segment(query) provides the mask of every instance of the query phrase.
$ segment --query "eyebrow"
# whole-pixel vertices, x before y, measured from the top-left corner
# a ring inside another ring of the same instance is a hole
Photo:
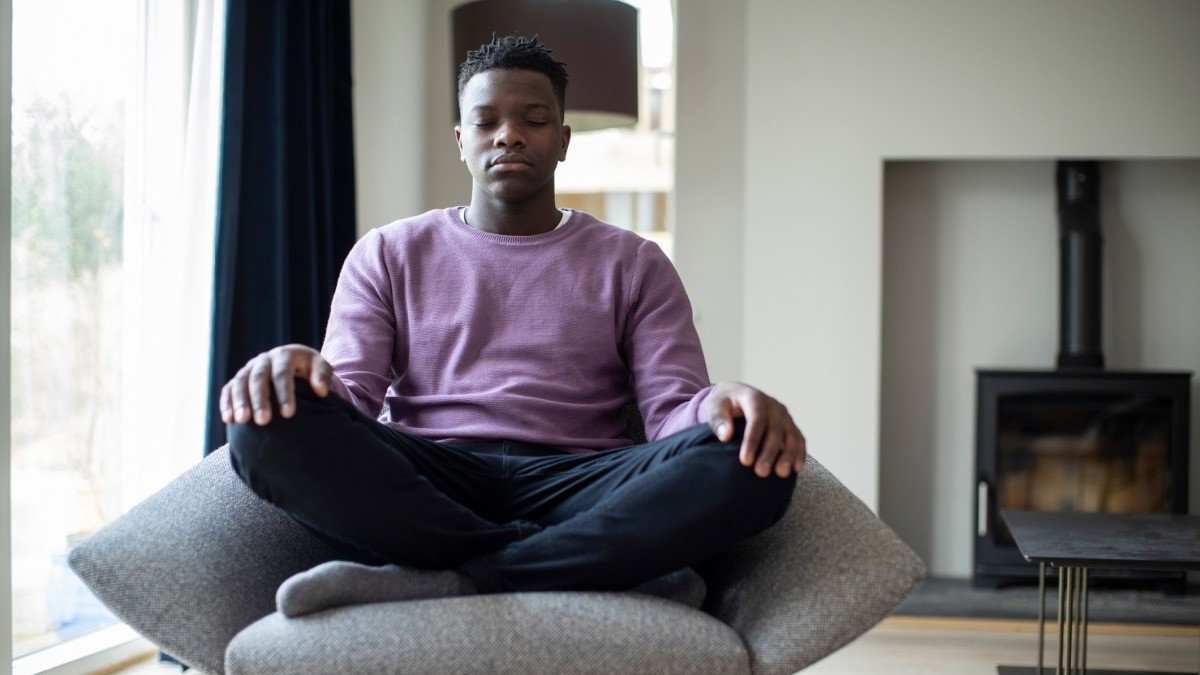
[[[488,104],[479,104],[474,106],[469,110],[472,112],[480,111],[487,112],[491,112],[495,110],[496,106]],[[548,104],[542,103],[530,103],[525,106],[525,110],[538,109],[553,110],[553,107]]]

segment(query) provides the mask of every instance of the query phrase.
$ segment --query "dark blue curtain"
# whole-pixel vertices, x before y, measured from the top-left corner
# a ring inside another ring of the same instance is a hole
[[[217,404],[221,386],[252,356],[277,345],[294,342],[320,347],[332,295],[343,260],[354,243],[356,226],[351,93],[350,0],[230,0],[227,12],[223,134],[217,230],[214,307],[206,452],[226,442]]]

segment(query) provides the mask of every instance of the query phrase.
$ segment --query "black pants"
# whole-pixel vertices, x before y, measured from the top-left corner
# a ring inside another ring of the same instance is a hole
[[[546,446],[506,441],[480,441],[452,444],[435,443],[382,425],[337,396],[316,397],[305,383],[297,381],[297,414],[288,420],[276,414],[266,427],[240,423],[229,427],[231,458],[236,473],[257,493],[338,549],[348,559],[377,564],[388,562],[432,569],[460,569],[483,592],[534,590],[620,590],[700,561],[775,523],[787,508],[796,479],[760,478],[736,460],[741,427],[732,442],[720,443],[705,424],[648,444],[576,456]]]

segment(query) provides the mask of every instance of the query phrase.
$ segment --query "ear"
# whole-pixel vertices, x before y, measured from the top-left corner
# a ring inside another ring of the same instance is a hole
[[[460,161],[465,161],[465,156],[462,155],[463,146],[461,136],[461,127],[457,125],[454,128],[454,135],[456,144],[460,151]]]
[[[565,161],[571,136],[571,127],[568,125],[562,125],[562,142],[559,157],[559,161]]]

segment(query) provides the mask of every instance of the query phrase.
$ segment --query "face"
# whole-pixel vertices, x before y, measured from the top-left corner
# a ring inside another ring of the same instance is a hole
[[[472,77],[464,88],[460,105],[463,120],[455,129],[455,136],[462,156],[474,180],[475,188],[504,201],[520,201],[554,192],[553,176],[559,162],[565,160],[571,129],[561,123],[562,115],[550,79],[544,74],[529,70],[498,69],[482,72]]]

